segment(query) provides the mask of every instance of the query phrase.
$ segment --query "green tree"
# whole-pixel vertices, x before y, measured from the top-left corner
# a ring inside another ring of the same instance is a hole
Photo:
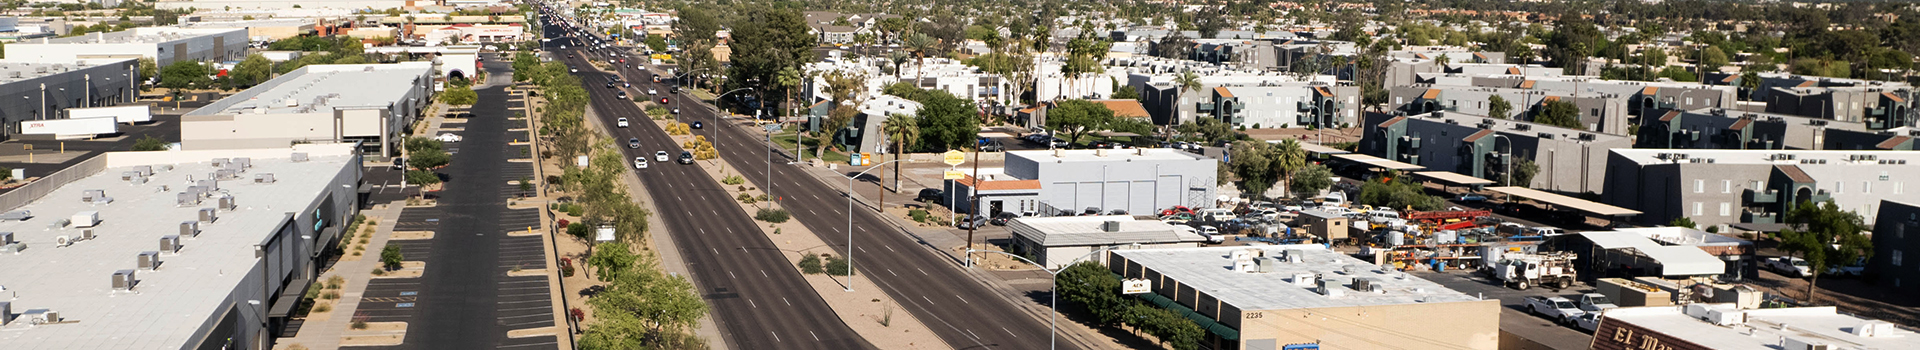
[[[1064,268],[1055,279],[1057,296],[1066,301],[1080,304],[1089,312],[1093,314],[1096,326],[1105,327],[1117,326],[1124,321],[1131,300],[1121,293],[1122,283],[1107,269],[1095,262],[1080,262]]]
[[[1268,148],[1272,165],[1272,170],[1283,185],[1291,185],[1295,174],[1307,166],[1307,154],[1300,142],[1294,139],[1287,139],[1275,144],[1269,144]]]
[[[438,149],[431,149],[420,152],[409,152],[408,163],[416,169],[424,171],[430,171],[441,166],[447,165],[450,161],[450,155],[445,151]]]
[[[916,81],[923,77],[924,69],[924,60],[938,44],[938,41],[923,33],[914,33],[906,35],[902,40],[902,43],[912,54],[916,62]]]
[[[966,149],[975,145],[977,137],[979,120],[975,117],[977,110],[972,102],[952,95],[944,91],[929,91],[924,99],[916,101],[923,105],[915,114],[918,120],[921,135],[920,150],[927,151],[958,149]]]
[[[393,270],[401,268],[404,257],[399,246],[394,244],[387,244],[382,250],[380,258],[384,268],[388,270]]]
[[[1559,100],[1550,100],[1545,103],[1540,112],[1535,115],[1533,122],[1541,124],[1557,126],[1573,129],[1577,129],[1584,130],[1585,128],[1580,120],[1578,106],[1570,102]]]
[[[1240,180],[1239,187],[1246,194],[1260,195],[1272,187],[1277,180],[1273,173],[1270,145],[1261,141],[1239,141],[1232,144],[1229,150],[1231,159],[1226,165],[1232,168],[1232,173]]]
[[[1726,53],[1718,47],[1707,47],[1701,51],[1701,61],[1702,71],[1716,70],[1720,67],[1728,65],[1730,60]]]
[[[730,86],[773,86],[782,69],[800,66],[805,63],[813,61],[813,50],[818,38],[811,33],[798,9],[757,8],[743,14],[739,20],[734,21],[731,46],[733,52],[727,82]],[[770,96],[782,96],[786,92],[782,91],[767,91]]]
[[[1205,330],[1191,320],[1169,310],[1145,304],[1133,304],[1128,312],[1129,323],[1143,332],[1154,336],[1160,340],[1162,345],[1168,345],[1175,350],[1190,350],[1197,349],[1200,342],[1205,335]]]
[[[828,117],[821,121],[821,130],[813,132],[816,139],[815,158],[818,159],[822,158],[826,149],[839,147],[834,141],[835,135],[847,128],[859,111],[850,105],[840,105],[829,111]]]
[[[1751,100],[1753,92],[1761,86],[1762,78],[1755,72],[1751,70],[1746,70],[1741,75],[1739,79],[1739,84],[1740,92],[1744,99]]]
[[[660,272],[653,257],[649,254],[639,256],[631,266],[622,271],[608,271],[604,275],[611,275],[607,289],[589,299],[587,303],[595,309],[597,322],[589,326],[580,339],[581,349],[662,349],[705,348],[704,344],[686,334],[692,326],[709,309],[694,292],[692,284],[681,276],[669,276]]]
[[[1079,143],[1085,135],[1105,130],[1115,119],[1114,112],[1102,104],[1081,100],[1067,100],[1058,102],[1058,106],[1047,111],[1046,126],[1057,133],[1068,135],[1064,139],[1071,143]]]
[[[1510,102],[1498,95],[1490,95],[1488,102],[1489,116],[1492,117],[1502,119],[1509,119],[1511,115],[1512,106]]]
[[[1533,179],[1540,171],[1539,166],[1531,159],[1516,160],[1513,166],[1511,177],[1512,183],[1504,184],[1507,186],[1513,186],[1530,187]]]
[[[901,155],[906,153],[905,146],[915,144],[920,136],[920,132],[917,121],[912,116],[901,114],[894,114],[889,116],[881,123],[881,130],[893,144],[892,151],[895,161],[899,160]],[[901,190],[901,179],[900,170],[901,162],[894,162],[894,191]]]
[[[1676,217],[1667,223],[1668,226],[1677,227],[1693,228],[1697,228],[1698,226],[1691,218],[1687,217]]]
[[[1111,99],[1140,100],[1144,98],[1134,88],[1120,85],[1116,85],[1118,87],[1114,93],[1110,95]]]
[[[1642,63],[1648,66],[1658,68],[1667,66],[1668,56],[1664,49],[1655,47],[1649,48],[1643,50],[1640,56]]]
[[[236,65],[232,72],[231,76],[237,81],[248,86],[255,85],[265,81],[271,77],[272,71],[272,62],[263,56],[258,54],[250,54],[243,61]]]
[[[147,79],[153,79],[159,77],[158,67],[154,59],[144,57],[137,59],[139,76],[143,81]]]
[[[164,140],[148,135],[137,140],[130,150],[135,151],[163,151],[168,149],[168,145]]]
[[[456,85],[448,88],[442,93],[441,98],[443,103],[456,106],[470,106],[477,102],[478,97],[476,92],[472,90],[469,85]]]
[[[172,89],[202,88],[211,82],[210,73],[207,67],[203,66],[197,62],[188,60],[181,60],[167,66],[161,73],[161,86]]]
[[[1446,202],[1441,198],[1424,193],[1424,187],[1396,171],[1390,171],[1385,175],[1386,181],[1369,181],[1362,185],[1356,203],[1399,209],[1409,208],[1422,211],[1439,210],[1446,207]]]
[[[1290,190],[1298,197],[1307,197],[1331,187],[1333,183],[1331,170],[1321,164],[1308,164],[1293,176],[1289,182]]]
[[[586,263],[594,267],[600,281],[613,281],[627,274],[634,273],[634,267],[638,262],[638,256],[633,253],[628,244],[616,242],[598,243],[594,248],[593,254],[588,257]],[[581,224],[580,226],[592,229],[586,225]]]
[[[1806,302],[1814,303],[1818,276],[1826,271],[1829,266],[1842,266],[1853,262],[1858,259],[1871,257],[1873,250],[1872,240],[1862,233],[1870,229],[1858,213],[1842,210],[1833,200],[1817,204],[1804,200],[1786,213],[1786,223],[1790,226],[1779,233],[1781,241],[1780,250],[1801,255],[1809,264],[1813,273],[1807,287]]]

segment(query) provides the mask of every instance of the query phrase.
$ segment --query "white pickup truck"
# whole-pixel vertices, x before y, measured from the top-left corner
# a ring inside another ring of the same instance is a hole
[[[1588,293],[1580,296],[1576,302],[1581,310],[1595,313],[1609,309],[1618,307],[1605,295],[1597,293]]]
[[[1529,313],[1542,315],[1554,320],[1559,323],[1567,324],[1579,317],[1583,316],[1586,312],[1582,310],[1571,300],[1561,297],[1550,297],[1531,296],[1526,297],[1527,309]]]
[[[1803,259],[1795,257],[1774,257],[1765,259],[1762,266],[1768,269],[1790,277],[1809,277],[1812,273],[1811,265]]]

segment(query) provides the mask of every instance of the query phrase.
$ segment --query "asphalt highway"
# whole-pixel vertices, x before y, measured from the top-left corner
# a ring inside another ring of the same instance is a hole
[[[1049,349],[1048,324],[1020,307],[1023,302],[1003,297],[941,253],[931,251],[872,211],[864,207],[853,209],[854,248],[854,266],[955,349]],[[745,130],[714,118],[718,113],[689,94],[669,96],[672,107],[680,107],[679,121],[706,123],[706,128],[692,131],[716,141],[723,158],[746,179],[784,200],[783,206],[825,242],[845,253],[849,221],[843,182],[827,183],[806,174],[781,153],[767,154],[770,148],[759,129]],[[672,82],[669,74],[631,68],[621,68],[633,86],[631,94],[650,98],[644,93],[649,86],[665,97]],[[616,117],[644,118],[642,113],[603,113],[599,116],[611,124]],[[1062,338],[1056,348],[1073,350],[1080,347]],[[605,90],[605,79],[588,80],[595,90]],[[641,152],[651,154],[654,146],[644,137]],[[662,74],[663,83],[651,83],[651,74]],[[649,134],[659,131],[650,124],[643,126]],[[773,174],[770,185],[766,172],[770,167]],[[861,169],[849,169],[842,175],[851,174]],[[596,60],[610,58],[595,54]],[[855,288],[875,288],[856,284]],[[896,200],[907,200],[905,193]]]
[[[585,60],[598,55],[582,50],[577,39],[559,38],[560,29],[548,24],[546,34],[555,39],[547,45],[554,58],[575,67],[590,98],[592,108],[603,124],[612,127],[616,118],[625,117],[633,121],[634,128],[612,128],[611,135],[626,155],[625,166],[631,166],[634,157],[644,157],[650,164],[649,168],[634,170],[655,202],[652,207],[673,238],[714,318],[731,349],[871,349],[876,348],[850,329],[803,279],[759,228],[757,222],[739,209],[718,182],[696,167],[675,162],[682,149],[663,130],[653,125],[636,103],[616,97],[618,90],[604,86],[611,74],[598,71]],[[644,79],[634,75],[634,90],[626,91],[637,98],[645,98]],[[654,158],[655,151],[667,151],[671,160],[663,162]],[[629,138],[639,138],[640,147],[628,148]],[[567,49],[558,49],[563,42],[569,45]]]

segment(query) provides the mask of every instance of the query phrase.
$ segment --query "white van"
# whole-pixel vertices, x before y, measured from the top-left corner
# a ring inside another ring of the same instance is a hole
[[[1198,217],[1214,221],[1227,221],[1236,218],[1232,211],[1227,209],[1212,208],[1199,210]]]
[[[1337,192],[1333,192],[1321,198],[1323,207],[1343,207],[1347,205],[1346,197],[1343,193]]]

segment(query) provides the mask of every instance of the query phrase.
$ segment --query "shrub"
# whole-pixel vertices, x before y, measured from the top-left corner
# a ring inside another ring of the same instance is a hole
[[[141,139],[137,140],[130,150],[135,151],[163,151],[168,149],[168,145],[164,140],[150,136],[143,136]]]
[[[802,258],[798,264],[804,274],[819,274],[824,272],[820,257],[817,254],[807,253]]]
[[[351,328],[356,330],[365,329],[368,327],[366,321],[355,321],[351,324]]]
[[[749,194],[742,193],[738,195],[737,194],[736,199],[741,202],[748,204],[752,204],[756,202],[755,197]]]
[[[736,175],[730,175],[723,178],[722,183],[729,185],[740,185],[746,181],[741,177]]]
[[[381,261],[384,267],[391,269],[397,269],[401,267],[401,263],[404,258],[399,246],[395,245],[387,245],[382,249],[381,256]]]
[[[772,223],[783,223],[789,220],[790,216],[788,212],[782,209],[768,208],[763,208],[758,210],[755,216],[755,219]]]
[[[837,256],[829,256],[825,267],[826,273],[830,275],[849,276],[851,271],[849,265],[845,259]]]
[[[551,185],[556,185],[556,186],[565,184],[563,178],[557,175],[550,175],[546,177],[546,182]]]
[[[909,211],[909,215],[915,222],[924,223],[929,219],[930,215],[928,211],[923,209],[914,209]]]
[[[339,293],[334,291],[329,291],[321,294],[319,299],[324,299],[328,300],[339,299]]]
[[[422,185],[428,185],[440,183],[441,181],[437,174],[431,171],[419,170],[408,170],[405,175],[407,182]]]
[[[591,232],[590,228],[585,223],[572,223],[567,226],[567,233],[581,239],[588,239]]]
[[[331,309],[331,303],[318,303],[312,307],[311,312],[329,312]]]

